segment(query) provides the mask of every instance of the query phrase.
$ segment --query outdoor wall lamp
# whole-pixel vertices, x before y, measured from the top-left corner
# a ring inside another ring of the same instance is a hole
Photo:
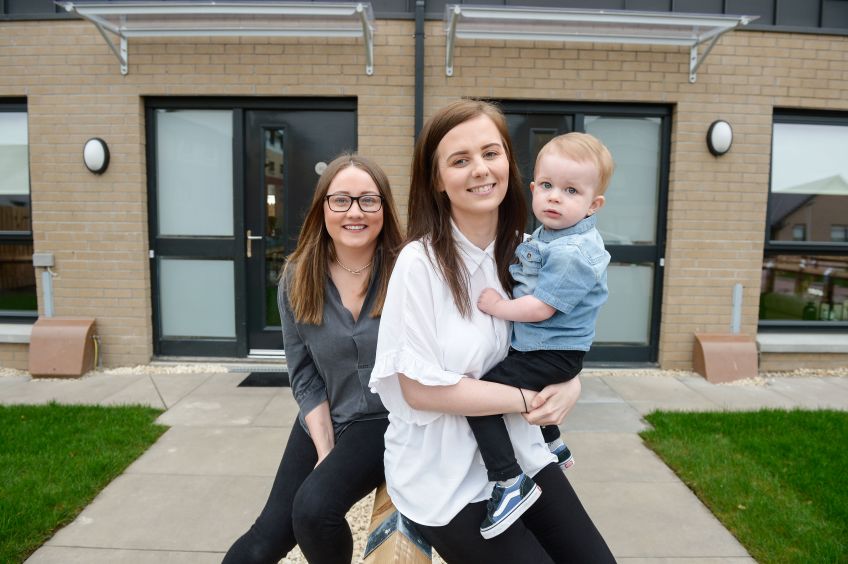
[[[716,120],[710,126],[706,135],[707,147],[712,154],[717,157],[723,155],[729,151],[732,143],[733,134],[731,126],[727,121],[721,120]]]
[[[87,140],[84,146],[83,157],[85,166],[94,174],[102,174],[108,167],[110,158],[110,154],[106,142],[98,137]]]

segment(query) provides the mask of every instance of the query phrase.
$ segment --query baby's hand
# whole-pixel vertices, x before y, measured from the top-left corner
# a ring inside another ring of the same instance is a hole
[[[477,306],[479,310],[487,314],[493,315],[494,306],[504,298],[493,288],[486,288],[481,293],[477,301]]]

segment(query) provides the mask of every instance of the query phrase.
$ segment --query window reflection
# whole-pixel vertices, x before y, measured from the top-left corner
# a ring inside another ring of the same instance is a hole
[[[32,265],[33,246],[30,242],[22,244],[0,244],[0,314],[20,315],[30,311],[34,317],[37,308],[37,302],[34,269]]]
[[[829,124],[775,123],[773,134],[771,190],[769,201],[769,240],[774,241],[845,242],[844,228],[848,211],[848,159],[844,158],[845,147],[848,147],[848,126]]]
[[[285,260],[285,210],[284,183],[285,177],[284,128],[264,129],[265,164],[264,179],[266,198],[265,235],[266,239],[265,252],[265,326],[280,326],[281,322],[276,301],[278,279]]]
[[[848,321],[848,256],[841,257],[806,255],[781,255],[766,257],[762,271],[760,309],[760,320],[833,321]]]
[[[27,113],[23,104],[0,104],[0,316],[33,317],[37,316],[37,301],[34,269],[32,261],[31,213]]]

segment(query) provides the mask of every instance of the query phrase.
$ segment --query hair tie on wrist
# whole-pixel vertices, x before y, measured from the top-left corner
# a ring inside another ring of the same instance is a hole
[[[522,398],[524,405],[524,412],[522,413],[527,413],[529,412],[524,394],[523,395],[523,390],[520,388],[518,388],[519,391],[522,397]]]

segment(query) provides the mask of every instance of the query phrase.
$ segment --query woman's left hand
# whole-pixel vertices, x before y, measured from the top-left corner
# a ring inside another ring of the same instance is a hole
[[[559,425],[577,402],[581,391],[581,384],[578,376],[567,382],[550,385],[541,390],[531,402],[531,411],[523,416],[530,423],[534,425]]]

